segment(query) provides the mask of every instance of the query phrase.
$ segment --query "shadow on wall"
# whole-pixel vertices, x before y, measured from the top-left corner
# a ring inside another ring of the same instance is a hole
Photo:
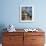
[[[0,24],[0,43],[2,43],[2,38],[3,34],[1,34],[7,30],[4,30],[4,28],[6,28],[4,24]]]

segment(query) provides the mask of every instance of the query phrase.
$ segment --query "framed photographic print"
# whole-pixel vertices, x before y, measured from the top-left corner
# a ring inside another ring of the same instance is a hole
[[[30,22],[34,21],[34,7],[31,5],[21,5],[20,8],[20,22]]]

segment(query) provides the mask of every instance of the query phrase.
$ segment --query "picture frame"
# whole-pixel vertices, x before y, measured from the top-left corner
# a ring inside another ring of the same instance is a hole
[[[20,22],[33,22],[34,20],[34,9],[33,5],[20,5]]]

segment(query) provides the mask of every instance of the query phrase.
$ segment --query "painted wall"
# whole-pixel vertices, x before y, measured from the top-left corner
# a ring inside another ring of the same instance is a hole
[[[34,27],[39,27],[39,25],[45,27],[46,27],[46,21],[45,23],[46,17],[46,7],[45,3],[46,5],[46,0],[39,0],[41,1],[37,0],[0,0],[0,6],[1,4],[0,8],[1,6],[0,10],[1,14],[0,15],[0,26],[2,23],[3,27],[5,25],[6,26],[10,24],[12,24],[17,28],[28,28],[31,27],[29,28]],[[34,9],[35,21],[30,23],[22,23],[19,21],[20,11],[20,5],[33,5],[34,7]]]

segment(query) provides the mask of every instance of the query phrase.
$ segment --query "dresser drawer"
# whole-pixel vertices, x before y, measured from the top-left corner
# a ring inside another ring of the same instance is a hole
[[[44,46],[44,44],[32,44],[32,46]]]
[[[8,36],[23,36],[23,32],[4,32],[3,35]]]
[[[12,44],[8,43],[9,44],[4,44],[1,46],[23,46],[23,44],[21,43],[17,44],[19,43],[15,44],[17,43]]]
[[[43,44],[44,42],[44,36],[32,36],[32,44]]]
[[[23,41],[23,36],[4,36],[3,39],[3,43],[7,43],[6,44],[10,43],[14,43],[18,41],[20,42]]]
[[[30,35],[35,36],[44,36],[45,33],[43,32],[26,32],[25,31],[24,36],[32,36]]]
[[[4,44],[1,46],[17,46],[14,44]]]

